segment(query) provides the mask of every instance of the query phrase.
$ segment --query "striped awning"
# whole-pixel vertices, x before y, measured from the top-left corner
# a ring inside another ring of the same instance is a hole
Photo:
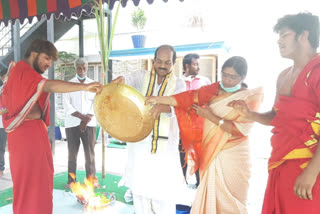
[[[124,7],[125,7],[129,1],[132,1],[135,6],[138,6],[140,2],[140,0],[122,0],[121,4],[123,8]],[[113,9],[113,7],[116,1],[120,1],[118,0],[110,0],[110,6],[109,4],[110,9]],[[150,4],[151,4],[156,0],[145,0]],[[170,0],[163,0],[164,2],[168,2]],[[182,2],[185,0],[178,0]],[[105,2],[108,2],[108,0],[105,0]]]
[[[52,13],[58,18],[61,14],[67,18],[71,18],[71,16],[75,16],[80,17],[83,12],[90,14],[91,12],[92,5],[90,2],[94,0],[0,0],[0,23],[3,23],[7,26],[10,21],[14,23],[17,18],[22,23],[27,19],[31,23],[32,19],[36,16],[39,21],[43,16],[50,17]],[[128,1],[132,1],[135,6],[139,5],[140,0],[121,0],[122,7],[125,7],[127,5]],[[103,0],[107,3],[110,2],[109,8],[113,9],[115,2],[120,0]],[[155,0],[146,0],[151,5]],[[164,2],[168,2],[168,0],[163,0]],[[182,2],[184,0],[178,0]]]
[[[7,25],[9,21],[15,22],[15,20],[19,19],[21,24],[27,19],[30,23],[34,17],[37,17],[39,21],[43,16],[50,17],[51,14],[53,14],[57,17],[61,15],[66,16],[64,17],[70,18],[72,14],[78,17],[81,16],[82,12],[90,13],[92,5],[87,3],[91,0],[0,0],[0,23]]]

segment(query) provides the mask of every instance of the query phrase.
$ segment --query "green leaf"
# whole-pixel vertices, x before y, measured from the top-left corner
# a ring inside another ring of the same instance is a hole
[[[101,56],[102,72],[103,70],[105,77],[108,70],[108,66],[109,58],[111,50],[113,37],[115,29],[115,27],[121,3],[122,0],[119,0],[119,3],[116,12],[113,24],[112,25],[110,35],[110,40],[108,41],[109,35],[108,37],[109,33],[108,22],[105,22],[105,12],[103,2],[104,1],[100,0],[99,1],[94,1],[95,17],[96,17],[98,32]],[[108,5],[110,5],[110,0],[108,0]],[[106,85],[106,80],[104,77],[104,82]],[[107,16],[108,20],[111,16]]]
[[[131,21],[133,26],[136,27],[138,31],[143,29],[145,26],[147,19],[145,15],[143,10],[140,8],[136,8],[138,9],[134,11],[131,15]]]

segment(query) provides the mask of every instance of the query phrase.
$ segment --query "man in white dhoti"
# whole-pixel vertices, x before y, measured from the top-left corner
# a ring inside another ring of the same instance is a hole
[[[140,214],[154,213],[161,214],[176,214],[176,204],[179,198],[178,194],[181,193],[181,189],[185,186],[179,159],[179,151],[178,147],[179,141],[179,130],[173,107],[166,105],[154,105],[151,111],[155,118],[154,128],[150,135],[140,142],[134,143],[128,143],[128,163],[123,179],[124,185],[128,187],[132,190],[135,213]],[[113,82],[123,82],[137,89],[145,96],[169,96],[184,91],[186,87],[184,81],[174,75],[173,68],[176,58],[176,53],[173,47],[168,45],[162,45],[156,49],[154,58],[152,71],[144,71],[134,72],[127,76],[123,77],[119,77]]]

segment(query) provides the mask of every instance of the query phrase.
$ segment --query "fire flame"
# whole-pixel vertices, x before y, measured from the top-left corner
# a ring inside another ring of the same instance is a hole
[[[84,185],[79,182],[74,182],[70,184],[70,187],[72,191],[77,197],[82,202],[86,209],[86,211],[103,210],[106,206],[106,205],[112,201],[102,194],[94,192],[94,185],[97,181],[97,178],[90,176],[89,178],[85,178],[84,181]],[[75,174],[71,173],[70,172],[70,176],[75,180]]]
[[[70,184],[70,187],[73,193],[75,194],[82,200],[88,201],[89,199],[95,195],[94,190],[94,184],[96,177],[95,179],[92,175],[91,177],[87,178],[84,179],[84,184],[82,184],[79,182],[74,182]],[[70,175],[75,181],[75,175],[74,173],[70,173]]]

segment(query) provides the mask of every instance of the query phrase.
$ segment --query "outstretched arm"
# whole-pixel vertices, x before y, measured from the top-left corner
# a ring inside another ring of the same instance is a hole
[[[276,113],[273,109],[267,112],[261,113],[255,112],[250,110],[247,104],[242,100],[234,100],[229,103],[228,106],[232,107],[243,117],[248,119],[249,120],[255,121],[264,125],[270,125],[271,120],[273,119],[276,114]]]
[[[176,101],[173,97],[169,96],[148,96],[146,99],[145,104],[155,105],[158,104],[169,105],[174,107],[177,106],[177,102]]]
[[[276,114],[276,113],[273,109],[270,111],[264,113],[260,113],[256,112],[250,110],[248,106],[245,102],[244,100],[235,100],[228,103],[228,106],[232,107],[243,117],[249,120],[255,121],[264,125],[270,125],[271,120],[273,119]]]
[[[47,80],[45,84],[44,89],[45,92],[62,93],[78,91],[89,91],[95,93],[99,93],[102,91],[103,87],[104,86],[97,82],[93,82],[88,84],[75,83],[58,80]]]
[[[232,107],[242,116],[249,120],[251,120],[259,123],[265,125],[269,126],[271,121],[275,117],[276,113],[276,112],[273,108],[269,111],[263,113],[259,113],[251,110],[244,100],[235,100],[228,103],[228,106]],[[281,81],[283,73],[287,70],[285,70],[279,75],[276,86],[276,93],[275,102],[278,98],[279,94],[279,85],[281,85]]]
[[[273,109],[267,112],[262,113],[254,112],[251,111],[250,116],[247,118],[249,119],[257,122],[264,125],[270,125],[270,123],[276,114],[276,113]]]

